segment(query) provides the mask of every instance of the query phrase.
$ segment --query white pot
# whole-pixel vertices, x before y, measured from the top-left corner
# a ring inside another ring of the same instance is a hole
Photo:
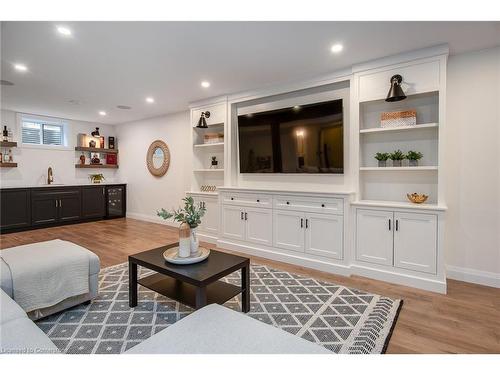
[[[190,245],[191,256],[195,256],[198,252],[199,246],[199,240],[197,234],[197,227],[193,228],[191,228]]]

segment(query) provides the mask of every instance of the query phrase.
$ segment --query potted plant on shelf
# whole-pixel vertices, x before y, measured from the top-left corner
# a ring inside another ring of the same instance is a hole
[[[90,174],[89,177],[92,183],[100,183],[105,180],[105,178],[102,173],[100,174]]]
[[[423,156],[423,154],[417,151],[408,151],[407,155],[406,156],[409,161],[409,166],[414,167],[418,166],[418,162]]]
[[[179,244],[179,257],[185,257],[194,256],[198,253],[199,241],[197,234],[197,228],[200,223],[201,225],[201,219],[207,210],[201,205],[195,205],[193,197],[186,197],[182,199],[184,203],[184,207],[170,212],[163,208],[159,211],[157,211],[157,215],[165,220],[172,218],[175,221],[181,223],[179,230],[179,235],[180,239]],[[188,235],[189,241],[186,241],[186,234],[189,233]]]
[[[387,163],[387,161],[389,158],[389,153],[383,153],[377,152],[375,156],[375,159],[378,160],[378,167],[386,167]]]
[[[390,154],[389,158],[391,159],[393,163],[393,167],[401,167],[402,165],[402,159],[403,161],[406,157],[406,156],[400,149],[397,150]]]

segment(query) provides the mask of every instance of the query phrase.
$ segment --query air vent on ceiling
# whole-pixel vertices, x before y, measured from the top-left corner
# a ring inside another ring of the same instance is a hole
[[[117,108],[125,110],[130,110],[131,108],[130,106],[122,105],[117,105]]]

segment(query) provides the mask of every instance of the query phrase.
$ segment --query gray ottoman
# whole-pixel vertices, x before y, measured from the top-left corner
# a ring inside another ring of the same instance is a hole
[[[71,296],[51,306],[35,310],[28,312],[28,315],[31,319],[36,320],[88,301],[94,299],[98,293],[98,276],[100,269],[100,262],[98,257],[89,250],[70,242],[57,239],[55,240],[14,247],[0,251],[0,287],[7,295],[15,300],[12,273],[11,274],[12,259],[6,262],[7,256],[2,257],[2,252],[6,250],[10,252],[16,251],[16,249],[22,250],[23,254],[32,254],[33,257],[44,257],[44,250],[48,247],[56,247],[62,251],[71,247],[72,251],[78,251],[81,253],[85,253],[89,263],[88,271],[88,293]],[[38,272],[34,267],[33,272]],[[52,250],[51,254],[55,253]],[[22,262],[22,259],[17,260]]]
[[[332,354],[332,352],[323,347],[280,329],[258,321],[242,313],[234,311],[223,306],[212,304],[198,310],[128,350],[125,354]]]

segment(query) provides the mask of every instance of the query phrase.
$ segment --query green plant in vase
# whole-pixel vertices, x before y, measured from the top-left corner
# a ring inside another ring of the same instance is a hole
[[[401,167],[402,165],[402,159],[403,161],[406,157],[406,156],[400,149],[397,150],[390,154],[389,158],[391,159],[393,163],[393,167]]]
[[[378,162],[378,167],[386,167],[387,161],[389,158],[389,153],[382,153],[378,152],[377,154],[376,152],[375,158]]]
[[[90,174],[89,177],[92,183],[100,183],[105,180],[105,178],[102,173],[100,174]]]
[[[408,152],[406,156],[409,161],[409,166],[415,167],[418,166],[418,162],[421,158],[422,160],[423,155],[421,152],[415,151],[408,151]]]
[[[204,215],[206,211],[203,205],[196,205],[192,197],[186,197],[181,200],[184,202],[184,206],[172,211],[168,211],[163,208],[157,212],[157,215],[165,220],[173,218],[173,220],[182,224],[185,223],[191,228],[191,255],[195,255],[198,253],[199,241],[197,235],[197,228],[201,223],[201,219]]]

